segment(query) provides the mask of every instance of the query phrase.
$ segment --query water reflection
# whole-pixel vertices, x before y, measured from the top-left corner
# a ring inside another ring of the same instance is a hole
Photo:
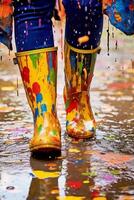
[[[28,200],[47,199],[54,199],[54,196],[59,194],[58,183],[58,177],[60,176],[61,164],[61,160],[49,161],[37,160],[31,157],[30,159],[30,163],[32,170],[32,178],[33,176],[31,183],[28,196],[27,198]]]
[[[90,160],[91,155],[90,154],[86,154],[84,153],[88,151],[87,149],[88,145],[82,145],[85,143],[81,142],[79,142],[74,141],[74,143],[70,142],[68,146],[68,150],[66,155],[64,158],[60,158],[54,161],[51,160],[47,161],[42,161],[36,160],[32,158],[30,160],[31,167],[33,172],[32,173],[33,176],[30,188],[29,195],[27,199],[29,200],[40,199],[60,199],[73,199],[92,199],[95,197],[103,197],[105,200],[104,196],[105,197],[104,193],[100,192],[95,186],[93,178],[96,176],[96,172],[91,171]]]
[[[53,160],[43,161],[36,160],[33,158],[30,159],[30,163],[32,170],[32,180],[27,200],[42,199],[47,199],[54,200],[52,199],[67,200],[81,199],[96,200],[111,200],[116,199],[121,200],[125,200],[133,199],[134,191],[134,182],[133,177],[130,177],[133,173],[132,167],[134,163],[134,157],[129,155],[95,150],[93,148],[92,142],[72,141],[68,141],[68,149],[66,152],[66,156],[58,159],[54,161]],[[129,198],[126,197],[129,196]]]

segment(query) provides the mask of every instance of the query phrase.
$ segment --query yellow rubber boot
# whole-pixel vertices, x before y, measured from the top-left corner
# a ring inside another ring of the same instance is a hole
[[[66,130],[68,135],[75,138],[84,139],[92,137],[94,134],[96,129],[96,125],[90,103],[90,98],[89,94],[90,86],[92,80],[94,69],[97,53],[99,49],[99,48],[92,50],[81,50],[71,47],[69,44],[65,43],[65,82],[66,82],[64,90],[64,98],[66,110]]]
[[[30,142],[30,150],[38,156],[39,154],[54,155],[60,155],[61,149],[61,130],[58,118],[57,119],[56,104],[56,93],[57,87],[56,89],[57,81],[57,48],[52,48],[42,49],[29,51],[25,52],[21,52],[16,54],[21,74],[26,94],[29,104],[33,113],[34,121],[34,134],[32,139]]]

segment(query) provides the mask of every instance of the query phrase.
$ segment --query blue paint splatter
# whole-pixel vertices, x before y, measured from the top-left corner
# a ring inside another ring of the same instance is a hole
[[[69,122],[67,119],[66,124],[67,127],[69,123]]]
[[[53,68],[53,64],[52,59],[53,61],[52,56],[52,52],[49,52],[49,67],[52,68]]]
[[[42,104],[41,107],[41,109],[42,113],[47,112],[47,108],[46,104]]]
[[[43,99],[42,94],[40,92],[38,95],[37,93],[36,100],[37,104],[38,103],[42,101]]]
[[[34,120],[36,120],[39,115],[39,111],[37,107],[35,110],[34,116]]]
[[[50,82],[50,75],[47,76],[47,81]]]
[[[70,58],[71,66],[73,69],[74,71],[77,66],[76,65],[77,63],[76,54],[73,52],[70,53]]]

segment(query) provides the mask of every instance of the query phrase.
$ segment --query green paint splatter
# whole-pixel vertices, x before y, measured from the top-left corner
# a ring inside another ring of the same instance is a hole
[[[50,82],[50,75],[47,76],[47,81]]]
[[[70,103],[70,101],[68,99],[65,104],[65,108],[67,109],[69,107]]]
[[[50,79],[50,81],[54,83],[55,84],[56,77],[54,69],[52,69],[54,68],[50,69],[50,75],[49,73]]]
[[[114,135],[108,135],[110,136],[106,136],[105,139],[109,141],[115,141],[116,140],[116,136]]]
[[[41,54],[31,54],[30,57],[32,61],[33,67],[36,68],[38,67],[38,62],[40,55]]]
[[[82,173],[82,175],[92,177],[96,177],[97,176],[97,172],[93,171],[94,172],[88,172]]]
[[[79,64],[79,73],[81,76],[83,68],[83,63],[81,61]]]
[[[116,175],[120,175],[121,172],[119,171],[121,170],[115,169],[110,171],[112,173],[110,174]]]
[[[52,131],[53,136],[56,136],[57,135],[57,131],[55,130]]]
[[[38,132],[39,134],[42,130],[42,126],[41,124],[38,128]]]

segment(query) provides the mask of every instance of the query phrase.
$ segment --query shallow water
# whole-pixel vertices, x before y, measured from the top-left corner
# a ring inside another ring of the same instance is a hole
[[[134,72],[134,43],[132,43],[133,37],[127,37],[115,30],[115,34],[113,39],[111,33],[110,48],[110,56],[107,55],[106,38],[106,31],[105,29],[102,40],[102,52],[98,56],[94,78],[91,88],[91,102],[92,106],[98,126],[95,137],[88,141],[75,141],[65,135],[65,114],[62,93],[64,79],[63,76],[63,63],[61,59],[59,63],[58,97],[57,100],[58,114],[62,128],[62,156],[56,160],[50,160],[44,161],[35,159],[30,157],[30,153],[28,147],[28,142],[32,135],[33,130],[32,119],[32,114],[28,106],[23,89],[21,80],[17,66],[13,65],[12,60],[13,55],[9,55],[2,47],[2,61],[0,61],[0,148],[0,200],[52,200],[56,199],[63,200],[79,200],[83,199],[92,200],[134,200],[134,109],[134,82],[133,78]],[[118,47],[116,51],[116,39],[118,42]]]

